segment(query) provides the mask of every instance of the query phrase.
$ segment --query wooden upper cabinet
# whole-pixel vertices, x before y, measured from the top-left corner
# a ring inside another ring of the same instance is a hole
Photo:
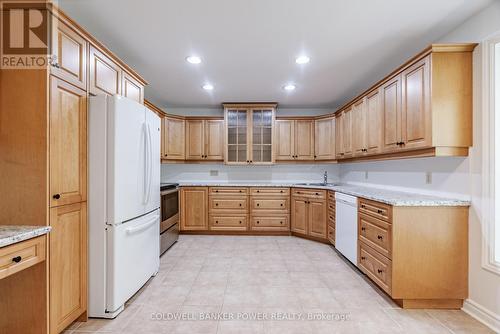
[[[276,149],[276,160],[314,160],[315,149],[314,138],[315,127],[314,123],[314,119],[307,119],[293,120],[281,119],[276,121],[276,141],[275,145]]]
[[[94,95],[105,93],[111,95],[121,94],[122,71],[118,64],[117,64],[107,56],[91,45],[90,47],[89,66],[90,71],[89,82],[89,92]]]
[[[401,98],[402,102],[401,113],[401,148],[406,149],[410,149],[430,147],[432,142],[431,133],[430,87],[430,57],[428,56],[406,69],[401,76],[402,80],[402,91]]]
[[[122,80],[122,95],[138,102],[142,104],[144,103],[144,87],[141,83],[126,72],[121,72],[123,73]]]
[[[366,149],[368,154],[374,154],[380,152],[382,143],[383,130],[382,119],[383,118],[382,113],[380,94],[380,90],[378,89],[369,93],[366,97],[365,115],[366,125]]]
[[[335,140],[335,132],[336,126],[335,121],[335,117],[331,117],[315,120],[315,160],[331,160],[335,159],[335,149],[336,145]]]
[[[344,148],[343,154],[344,152],[343,157],[345,158],[352,157],[353,153],[353,149],[352,140],[353,136],[352,131],[352,108],[347,108],[343,113],[342,119],[343,133],[343,150]]]
[[[398,75],[386,82],[381,88],[381,93],[383,117],[384,122],[383,125],[383,144],[382,148],[383,152],[391,152],[398,149],[402,138],[401,133],[401,77]]]
[[[295,120],[287,120],[279,119],[281,120],[276,120],[275,125],[276,140],[275,141],[275,150],[276,154],[275,156],[276,160],[292,160],[295,155]]]
[[[208,230],[208,187],[182,187],[180,191],[180,230],[183,231]]]
[[[205,133],[205,146],[205,160],[224,160],[224,120],[220,120],[205,120],[205,127],[204,125]]]
[[[226,134],[224,159],[226,164],[242,165],[247,164],[273,164],[275,160],[273,143],[276,104],[261,104],[257,105],[249,104],[224,104]]]
[[[203,160],[205,153],[205,145],[204,124],[204,120],[187,120],[185,124],[186,124],[186,160]]]
[[[86,201],[87,191],[87,100],[85,91],[79,89],[51,75],[50,82],[49,135],[50,140],[49,159],[50,181],[49,194],[51,207]]]
[[[308,234],[311,236],[326,239],[327,237],[327,208],[325,200],[309,200],[308,207]]]
[[[54,16],[53,39],[54,53],[55,59],[51,68],[50,73],[84,90],[87,90],[87,55],[88,43],[83,37],[70,27],[56,18]]]
[[[51,333],[60,333],[87,310],[87,211],[86,202],[50,208],[50,224],[52,228],[49,238],[49,308]]]
[[[223,140],[224,126],[224,120],[187,119],[186,122],[186,160],[223,160],[224,154]]]
[[[168,116],[163,118],[162,123],[162,143],[161,147],[162,151],[162,160],[185,160],[185,122],[183,119],[171,117]]]
[[[364,98],[352,104],[352,136],[351,134],[352,142],[352,150],[354,156],[361,156],[367,154],[367,142],[366,138],[367,130],[366,107],[366,102]]]
[[[343,115],[343,111],[341,111],[336,114],[335,119],[335,155],[337,159],[342,159],[344,156],[344,146],[343,142],[344,140],[343,135],[344,137]]]
[[[295,120],[295,160],[314,160],[314,152],[315,148],[314,139],[314,119],[310,119],[306,120]]]

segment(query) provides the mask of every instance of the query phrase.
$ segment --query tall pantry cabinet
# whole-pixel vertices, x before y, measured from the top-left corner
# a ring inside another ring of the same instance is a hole
[[[0,223],[11,225],[49,225],[52,229],[48,235],[47,260],[47,280],[46,309],[39,310],[40,317],[44,318],[45,327],[35,329],[33,333],[60,333],[76,320],[86,320],[87,314],[87,129],[88,94],[123,94],[142,103],[145,82],[138,75],[57,8],[48,5],[47,10],[51,13],[54,62],[48,68],[32,69],[2,69],[0,75],[0,173],[2,177],[0,183]],[[19,302],[30,304],[29,300]]]

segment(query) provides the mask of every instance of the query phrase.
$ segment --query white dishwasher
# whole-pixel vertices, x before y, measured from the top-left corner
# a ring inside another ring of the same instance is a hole
[[[335,193],[336,209],[336,215],[335,219],[336,223],[335,236],[335,248],[341,253],[350,261],[357,266],[358,229],[357,197],[352,196],[337,192]]]

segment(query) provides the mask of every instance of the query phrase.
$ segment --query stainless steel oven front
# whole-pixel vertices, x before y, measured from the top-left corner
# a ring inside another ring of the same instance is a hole
[[[179,226],[179,199],[178,184],[161,184],[161,212],[160,235],[160,255],[164,253],[169,248],[178,240]]]

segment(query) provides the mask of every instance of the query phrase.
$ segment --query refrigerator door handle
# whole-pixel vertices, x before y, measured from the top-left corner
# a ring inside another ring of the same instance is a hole
[[[149,162],[148,155],[149,157],[148,146],[148,141],[147,124],[143,122],[144,145],[144,150],[145,148],[144,155],[144,171],[143,192],[143,204],[146,204],[148,199],[147,198],[147,187],[148,181],[149,175],[148,177],[149,169]]]
[[[145,223],[135,227],[131,227],[126,229],[126,232],[129,234],[135,233],[141,231],[158,222],[159,217],[160,216],[156,215],[152,219]]]
[[[148,164],[148,179],[147,198],[146,203],[148,203],[150,199],[151,194],[152,174],[152,170],[153,166],[152,161],[152,145],[151,130],[149,124],[147,124],[148,144],[148,158],[147,156]]]

